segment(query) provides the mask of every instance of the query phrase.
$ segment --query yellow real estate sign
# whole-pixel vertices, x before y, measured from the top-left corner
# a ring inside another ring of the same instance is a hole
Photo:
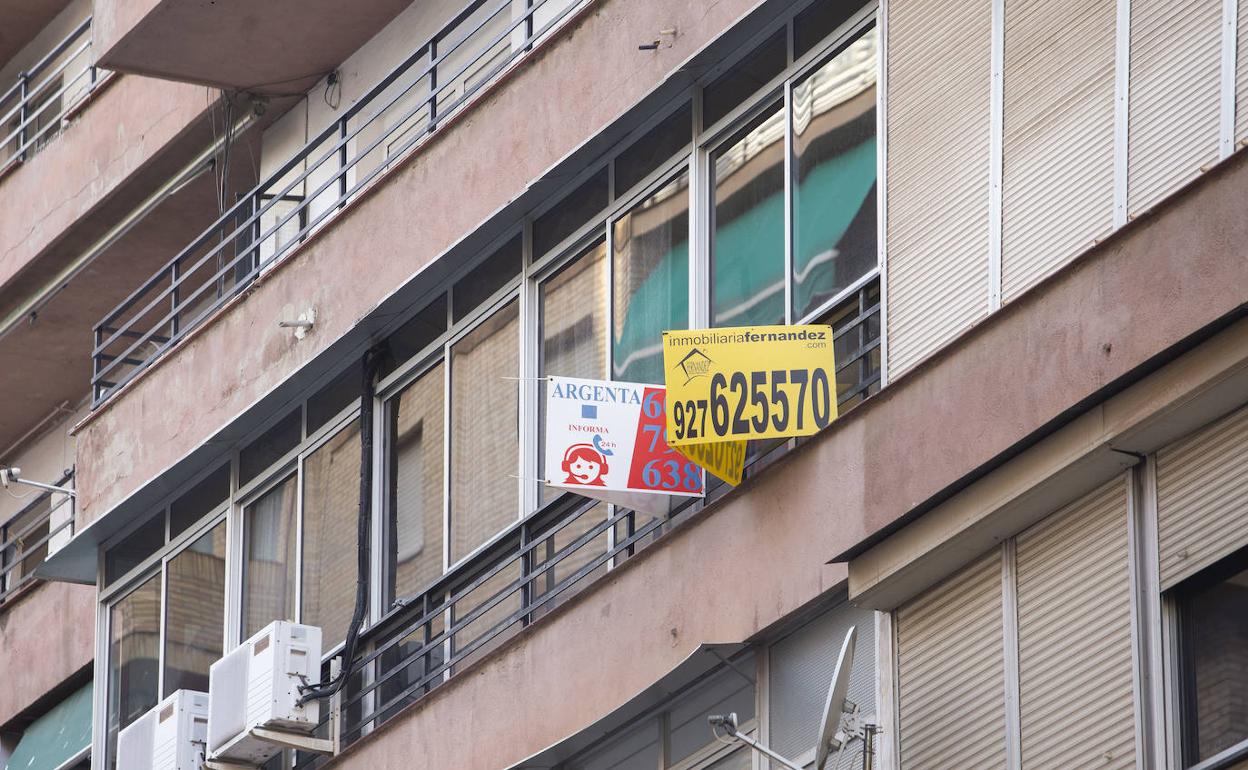
[[[667,398],[667,443],[674,448],[721,442],[812,435],[828,425],[837,415],[832,328],[826,325],[764,326],[664,332],[662,337]]]

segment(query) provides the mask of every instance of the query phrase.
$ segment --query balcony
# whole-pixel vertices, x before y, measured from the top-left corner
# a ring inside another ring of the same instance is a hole
[[[46,492],[36,496],[24,507],[0,526],[0,608],[33,583],[35,569],[45,560],[54,541],[63,542],[72,537],[74,524],[73,497]],[[58,482],[57,486],[72,485],[72,472]]]
[[[576,5],[565,0],[539,0],[517,15],[510,0],[473,0],[336,120],[231,207],[221,217],[95,325],[91,385],[96,407],[147,367],[345,208],[405,155],[454,116],[498,76],[530,52]]]

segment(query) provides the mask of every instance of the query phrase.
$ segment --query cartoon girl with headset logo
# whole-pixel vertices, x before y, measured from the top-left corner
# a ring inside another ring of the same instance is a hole
[[[605,457],[614,453],[601,447],[601,436],[595,436],[593,444],[579,443],[569,446],[565,453],[561,467],[568,474],[564,484],[590,486],[605,486],[604,478],[610,468]]]

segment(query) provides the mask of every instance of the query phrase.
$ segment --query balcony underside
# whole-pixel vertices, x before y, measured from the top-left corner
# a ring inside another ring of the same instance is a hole
[[[0,60],[0,66],[7,62],[48,25],[68,4],[68,0],[0,0]]]
[[[90,378],[91,326],[99,316],[127,296],[141,277],[149,274],[218,215],[215,174],[206,171],[161,203],[126,234],[52,294],[48,301],[0,337],[0,371],[4,372],[6,396],[0,403],[0,445],[9,443],[66,401],[75,404],[87,394]],[[6,317],[25,302],[48,291],[52,278],[69,266],[145,198],[212,142],[211,131],[206,121],[198,121],[87,216],[80,219],[0,292],[0,316]],[[255,183],[256,169],[248,167],[250,157],[259,157],[258,131],[253,127],[235,147],[233,158],[246,159],[232,166],[230,190],[246,189]]]
[[[410,4],[410,0],[355,0],[347,5],[337,0],[218,0],[209,4],[198,0],[99,0],[95,5],[96,44],[101,52],[100,64],[109,69],[268,95],[302,93],[341,63]]]

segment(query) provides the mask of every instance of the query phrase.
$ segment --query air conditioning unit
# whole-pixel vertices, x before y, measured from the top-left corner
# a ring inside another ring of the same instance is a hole
[[[288,743],[280,742],[283,735],[309,736],[320,719],[320,705],[316,700],[301,704],[301,685],[319,683],[323,637],[320,628],[276,620],[210,667],[207,730],[209,759],[259,764],[278,754]]]
[[[200,770],[207,733],[209,699],[206,693],[179,689],[119,733],[117,748],[117,767],[129,770]]]

